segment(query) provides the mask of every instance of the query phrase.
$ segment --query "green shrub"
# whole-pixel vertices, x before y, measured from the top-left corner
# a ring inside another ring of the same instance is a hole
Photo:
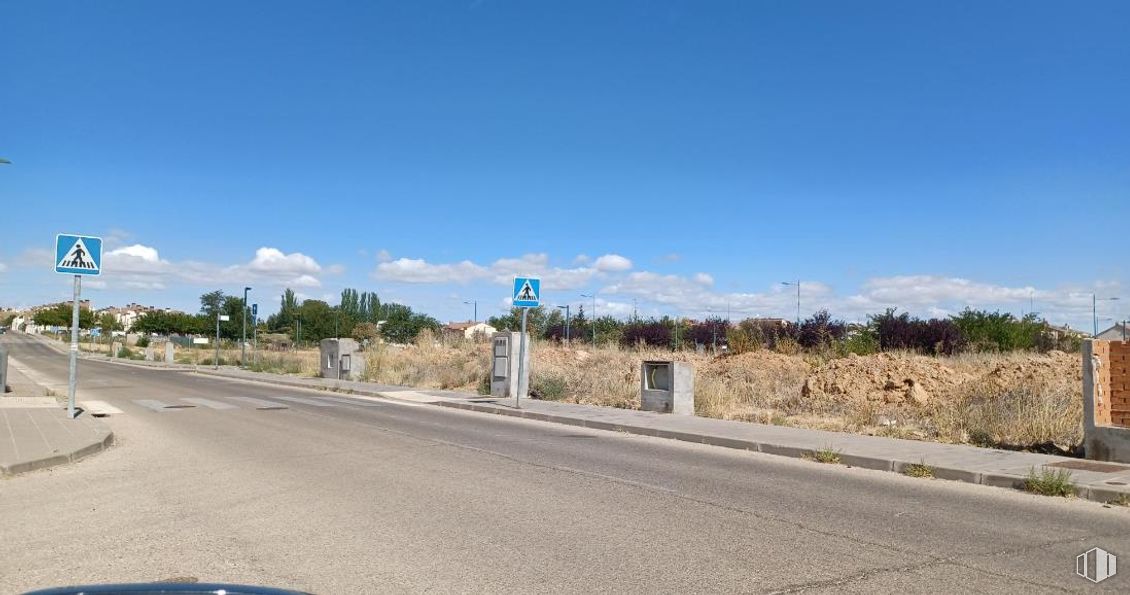
[[[127,347],[123,346],[118,349],[116,356],[117,358],[128,359],[132,359],[135,357],[133,351]]]
[[[1025,481],[1025,489],[1029,492],[1049,496],[1070,497],[1076,495],[1077,488],[1072,480],[1070,471],[1066,469],[1050,469],[1043,467],[1038,471],[1032,467]]]
[[[910,477],[923,478],[932,478],[935,476],[934,469],[923,462],[916,464],[909,464],[904,467],[902,473]]]
[[[540,375],[533,378],[530,389],[531,396],[538,399],[555,401],[562,399],[566,396],[567,390],[567,383],[564,377],[553,375]]]
[[[136,343],[136,347],[141,348],[149,347],[150,341],[149,337],[145,336],[142,336],[138,338]]]
[[[840,452],[829,446],[818,450],[814,451],[803,458],[821,463],[832,464],[837,464],[841,463],[842,459]]]

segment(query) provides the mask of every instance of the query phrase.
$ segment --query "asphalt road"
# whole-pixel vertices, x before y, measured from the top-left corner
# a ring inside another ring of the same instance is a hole
[[[85,361],[80,364],[80,399],[99,399],[122,411],[104,419],[116,431],[116,447],[76,464],[0,481],[0,592],[66,584],[183,578],[264,584],[327,593],[392,592],[985,592],[1130,591],[1130,569],[1096,586],[1074,575],[1074,556],[1096,545],[1130,557],[1130,510],[966,484],[919,479],[691,444],[420,405],[376,401],[177,372]],[[14,357],[44,378],[65,383],[66,356],[17,335],[4,337]],[[196,407],[164,410],[152,401]]]

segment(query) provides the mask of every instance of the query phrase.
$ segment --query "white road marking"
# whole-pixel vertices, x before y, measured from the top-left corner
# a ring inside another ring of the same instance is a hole
[[[278,396],[274,398],[291,402],[321,407],[335,407],[335,404],[322,402],[321,400],[307,398],[288,396]]]
[[[277,402],[249,397],[227,397],[228,399],[237,400],[252,405],[259,409],[267,408],[270,409],[288,409],[288,406]]]
[[[78,403],[80,407],[91,414],[96,416],[103,415],[121,414],[123,411],[103,401],[95,400],[91,400],[89,401],[82,401]]]
[[[320,398],[322,399],[350,405],[354,405],[368,407],[382,407],[388,403],[371,402],[363,401],[358,399],[354,399],[339,397],[325,396]]]
[[[143,407],[160,412],[175,411],[178,409],[168,409],[167,404],[158,400],[145,399],[141,400],[133,400],[132,402]]]
[[[181,398],[181,400],[195,405],[207,407],[212,409],[221,410],[237,409],[237,406],[221,402],[203,398]]]

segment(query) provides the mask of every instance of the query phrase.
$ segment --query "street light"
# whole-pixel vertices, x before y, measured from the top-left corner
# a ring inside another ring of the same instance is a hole
[[[568,345],[570,338],[570,305],[566,305],[561,305],[555,306],[559,309],[565,309],[565,341]]]
[[[242,312],[241,354],[240,367],[245,366],[246,357],[246,330],[247,308],[247,304],[248,292],[253,288],[245,286],[243,291]]]
[[[796,323],[798,330],[800,325],[801,309],[801,283],[799,279],[796,283],[785,281],[781,282],[782,285],[787,286],[796,286],[797,292],[797,312]]]
[[[469,301],[464,301],[463,304],[468,305],[472,305],[473,303],[474,309],[474,316],[473,321],[477,323],[477,300],[467,300]]]
[[[596,293],[592,294],[581,294],[581,297],[586,298],[590,298],[593,300],[592,313],[591,312],[592,320],[592,343],[595,349],[596,343]]]
[[[1096,294],[1092,292],[1093,320],[1093,331],[1092,338],[1097,337],[1097,301],[1118,301],[1120,297],[1115,297],[1097,298]]]

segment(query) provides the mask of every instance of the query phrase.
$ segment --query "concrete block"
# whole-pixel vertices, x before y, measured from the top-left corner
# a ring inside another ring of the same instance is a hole
[[[175,360],[174,357],[174,352],[175,348],[173,343],[169,341],[165,343],[165,352],[164,359],[165,363],[169,364],[173,364]]]
[[[694,416],[694,367],[687,362],[661,361],[643,361],[641,365],[641,410]]]
[[[0,394],[7,392],[9,390],[7,381],[8,375],[8,353],[6,349],[0,346]]]

